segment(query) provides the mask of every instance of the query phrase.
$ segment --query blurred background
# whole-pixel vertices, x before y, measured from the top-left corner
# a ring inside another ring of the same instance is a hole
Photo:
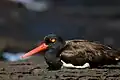
[[[120,0],[0,0],[0,46],[1,56],[0,60],[4,60],[5,57],[8,61],[13,61],[18,60],[18,53],[23,54],[22,52],[25,52],[30,50],[34,47],[35,47],[37,43],[41,40],[42,40],[44,36],[50,33],[55,33],[62,36],[65,39],[76,39],[74,38],[82,39],[86,39],[92,41],[98,41],[103,44],[107,45],[112,46],[119,49],[120,47],[120,36],[119,38],[120,30]],[[8,52],[4,55],[3,52]],[[8,54],[10,53],[15,53],[13,54]]]

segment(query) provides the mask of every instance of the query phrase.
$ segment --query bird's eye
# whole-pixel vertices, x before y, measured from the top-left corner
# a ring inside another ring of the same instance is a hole
[[[50,41],[54,43],[56,40],[57,39],[50,39]]]

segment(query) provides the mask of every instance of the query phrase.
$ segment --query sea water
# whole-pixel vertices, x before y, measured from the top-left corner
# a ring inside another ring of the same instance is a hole
[[[29,58],[31,57],[24,58],[26,59],[22,59],[19,57],[25,54],[24,52],[15,53],[14,55],[14,53],[4,52],[4,54],[2,56],[8,61],[14,61],[25,60]]]

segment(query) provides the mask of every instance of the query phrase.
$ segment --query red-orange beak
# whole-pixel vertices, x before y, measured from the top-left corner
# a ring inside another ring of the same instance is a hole
[[[39,44],[41,45],[32,50],[28,52],[22,56],[21,57],[21,58],[25,58],[35,54],[38,52],[40,52],[47,49],[48,47],[49,46],[45,44],[47,43],[42,42],[44,43]]]

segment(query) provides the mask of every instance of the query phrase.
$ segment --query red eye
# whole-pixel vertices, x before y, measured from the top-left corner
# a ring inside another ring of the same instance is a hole
[[[50,39],[51,42],[55,42],[57,40],[55,39]]]

